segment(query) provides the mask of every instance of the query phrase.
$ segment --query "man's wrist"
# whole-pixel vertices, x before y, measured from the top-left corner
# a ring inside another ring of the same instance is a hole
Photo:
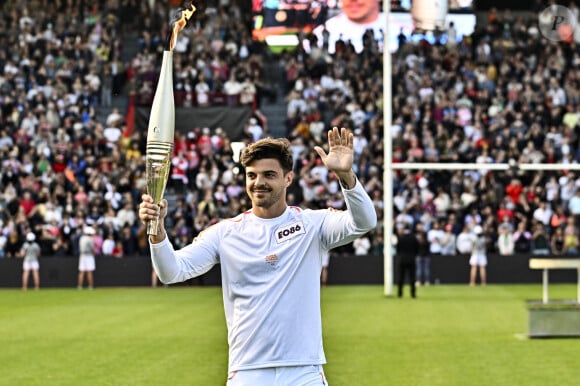
[[[149,235],[149,240],[151,244],[156,244],[162,242],[166,237],[166,233],[164,230],[160,229],[159,228],[157,235]]]
[[[352,170],[348,172],[343,174],[337,174],[340,183],[342,187],[348,190],[352,189],[355,187],[356,181],[356,177],[353,171]]]

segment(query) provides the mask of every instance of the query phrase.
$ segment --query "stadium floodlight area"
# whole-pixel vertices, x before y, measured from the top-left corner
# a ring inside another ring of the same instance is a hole
[[[498,171],[506,171],[512,169],[531,172],[538,171],[576,171],[580,170],[580,164],[536,163],[525,163],[521,164],[513,163],[430,163],[411,163],[407,162],[397,163],[390,163],[386,164],[385,173],[385,179],[390,179],[394,170],[475,170]],[[388,296],[392,296],[394,291],[393,272],[394,267],[392,249],[392,241],[391,236],[393,231],[392,200],[390,210],[385,210],[384,223],[384,238],[385,242],[384,249],[384,293]]]

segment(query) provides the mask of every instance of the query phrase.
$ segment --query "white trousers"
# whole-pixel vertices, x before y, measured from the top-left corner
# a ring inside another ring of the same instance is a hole
[[[328,386],[323,370],[322,365],[309,365],[305,366],[295,366],[235,371],[229,374],[226,386]]]

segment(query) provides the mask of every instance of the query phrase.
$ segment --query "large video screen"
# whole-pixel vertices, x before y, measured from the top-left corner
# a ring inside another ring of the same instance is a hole
[[[253,18],[254,22],[253,35],[253,40],[265,41],[270,45],[295,45],[302,44],[300,37],[305,38],[312,32],[320,39],[322,44],[324,26],[326,26],[330,35],[332,47],[328,50],[333,52],[335,38],[334,33],[338,30],[345,29],[345,33],[338,32],[342,39],[351,40],[358,47],[358,43],[366,29],[372,29],[378,31],[385,28],[386,20],[379,18],[382,8],[382,0],[374,0],[354,1],[350,0],[253,0]],[[344,18],[347,12],[349,16],[354,13],[359,20],[355,23]],[[360,19],[363,16],[365,20]]]
[[[308,52],[313,44],[324,47],[331,53],[335,52],[337,41],[350,42],[358,53],[364,48],[364,36],[371,36],[378,42],[381,50],[386,39],[389,50],[394,53],[398,47],[398,34],[403,33],[409,41],[426,40],[432,44],[438,38],[443,44],[447,38],[445,31],[437,37],[429,32],[417,34],[410,11],[411,0],[403,1],[389,13],[388,33],[384,34],[387,26],[386,16],[382,11],[382,1],[378,0],[353,1],[349,0],[253,0],[254,27],[253,32],[253,40],[265,41],[270,46],[295,47],[302,44]],[[467,1],[455,1],[450,3],[457,4],[457,11],[462,8],[463,12],[454,13],[451,9],[445,18],[444,26],[453,21],[458,41],[474,32],[476,16],[466,11],[472,3]],[[318,39],[314,41],[305,39],[312,33]]]

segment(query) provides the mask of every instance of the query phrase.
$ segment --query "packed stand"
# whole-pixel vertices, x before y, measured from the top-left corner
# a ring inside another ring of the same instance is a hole
[[[97,120],[97,109],[110,107],[113,93],[120,93],[125,79],[120,59],[122,48],[119,23],[126,9],[115,1],[89,3],[80,1],[51,1],[43,0],[24,3],[4,2],[0,8],[0,149],[2,168],[0,183],[1,221],[0,257],[16,257],[27,233],[34,233],[44,256],[77,256],[78,239],[84,226],[99,227],[100,239],[106,239],[114,226],[128,252],[137,253],[137,238],[132,231],[129,241],[121,238],[122,229],[136,225],[125,220],[115,212],[117,203],[108,198],[116,186],[122,201],[132,203],[136,193],[129,180],[133,171],[129,168],[114,168],[115,164],[121,165],[120,147],[115,145],[120,139],[124,122],[120,113],[111,113],[106,121]]]
[[[146,2],[104,2],[82,6],[83,1],[37,1],[45,12],[32,18],[30,7],[6,4],[1,7],[0,82],[1,113],[0,126],[2,229],[0,252],[12,258],[30,230],[35,233],[45,256],[75,256],[83,226],[96,229],[98,254],[121,257],[148,255],[145,228],[137,221],[136,204],[145,188],[145,135],[128,130],[124,112],[113,109],[104,121],[97,119],[96,110],[110,104],[110,96],[125,92],[133,96],[152,96],[170,14],[158,1],[151,10]],[[576,45],[541,41],[533,21],[499,13],[490,15],[489,24],[458,45],[403,44],[393,57],[393,162],[577,163],[578,159],[579,52]],[[475,224],[481,224],[486,233],[489,251],[503,254],[524,253],[577,254],[580,217],[580,176],[573,172],[523,172],[514,167],[506,171],[396,171],[394,181],[395,227],[407,223],[427,234],[431,254],[465,253],[463,249]],[[352,128],[355,135],[356,172],[374,202],[380,225],[356,243],[337,252],[362,254],[383,254],[383,65],[378,43],[366,38],[365,49],[359,55],[348,44],[341,44],[332,55],[312,44],[310,51],[285,52],[278,57],[285,81],[281,86],[287,102],[286,130],[294,151],[296,179],[289,190],[288,204],[314,208],[330,207],[341,209],[345,205],[336,177],[321,164],[312,147],[324,144],[326,130],[334,125]],[[264,47],[250,40],[249,21],[239,2],[232,0],[227,8],[207,3],[202,17],[180,34],[175,63],[176,94],[183,91],[183,105],[212,104],[212,91],[235,96],[219,103],[247,103],[259,108],[261,97],[268,96],[272,90],[262,82]],[[237,148],[219,127],[177,133],[169,189],[178,197],[166,224],[177,249],[208,226],[248,208],[250,204],[244,192],[244,177],[236,160]],[[257,109],[244,128],[244,143],[269,135],[266,118]],[[128,64],[121,61],[121,35],[139,30],[138,53]],[[247,80],[254,88],[253,98],[242,99],[240,84]]]

